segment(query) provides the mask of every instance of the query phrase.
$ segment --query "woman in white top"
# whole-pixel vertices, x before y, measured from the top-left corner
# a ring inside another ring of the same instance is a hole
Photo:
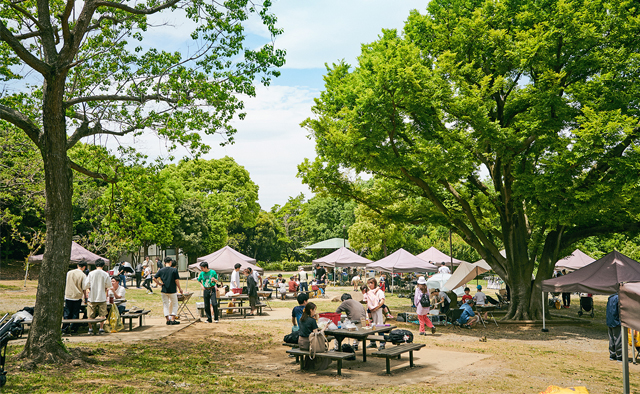
[[[372,317],[372,323],[375,325],[384,325],[384,317],[382,308],[385,301],[385,293],[379,288],[375,278],[370,278],[367,282],[369,290],[364,294],[363,298],[366,302]],[[380,342],[379,349],[381,350],[385,348],[385,342]],[[373,348],[377,346],[372,341],[367,347]]]

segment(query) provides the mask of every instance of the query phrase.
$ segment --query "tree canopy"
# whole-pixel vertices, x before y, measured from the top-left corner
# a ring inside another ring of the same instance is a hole
[[[377,41],[364,45],[355,68],[342,62],[327,68],[325,87],[312,110],[316,116],[303,122],[316,141],[317,160],[299,165],[300,176],[313,188],[355,200],[396,221],[443,224],[454,231],[480,254],[511,288],[513,302],[507,318],[535,319],[540,316],[539,281],[550,277],[556,259],[578,241],[589,236],[639,230],[639,200],[640,132],[638,113],[640,43],[636,38],[640,30],[640,9],[631,2],[605,1],[564,1],[431,0],[425,14],[411,12],[402,34],[386,29]],[[377,181],[375,194],[350,180],[345,171],[370,173]],[[539,272],[533,284],[531,278],[536,266]],[[504,244],[506,258],[498,253]]]

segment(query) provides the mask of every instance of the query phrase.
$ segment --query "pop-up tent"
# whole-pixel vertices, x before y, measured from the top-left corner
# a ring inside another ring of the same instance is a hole
[[[640,263],[614,250],[600,259],[584,267],[566,275],[556,278],[546,280],[542,282],[543,298],[543,331],[546,331],[544,311],[545,305],[544,292],[582,292],[596,294],[614,294],[625,287],[620,285],[626,282],[640,282]],[[624,385],[624,393],[629,394],[628,365],[627,330],[623,328],[623,373],[625,378]],[[623,295],[621,304],[621,315],[627,316],[628,307],[623,307],[622,303],[625,299]],[[632,318],[631,322],[635,325]],[[630,306],[634,304],[629,302]]]
[[[436,272],[437,268],[436,266],[415,256],[401,248],[387,257],[371,263],[366,266],[369,269],[386,272],[396,273],[419,272]]]
[[[95,263],[98,259],[102,259],[107,265],[109,262],[109,260],[105,258],[91,252],[86,249],[80,245],[73,241],[72,240],[71,249],[70,263],[78,263],[83,261],[90,265],[95,265]],[[29,262],[35,262],[42,261],[44,254],[34,255],[29,258]]]
[[[587,255],[577,248],[571,255],[567,256],[560,260],[554,265],[557,270],[567,269],[568,270],[576,270],[588,265],[596,260]]]
[[[421,259],[435,265],[438,265],[442,263],[451,264],[451,261],[454,266],[457,266],[465,261],[453,258],[440,251],[434,247],[430,247],[430,248],[416,256]]]
[[[627,348],[628,339],[626,336],[629,334],[624,326],[636,331],[640,331],[640,282],[629,282],[621,285],[619,289],[619,297],[620,319],[623,330],[623,350]],[[626,361],[623,366],[623,380],[624,392],[625,394],[629,392],[629,373],[628,364]]]
[[[427,279],[427,287],[430,291],[437,288],[445,292],[453,291],[457,296],[461,296],[464,294],[464,290],[462,287],[452,288],[447,285],[450,280],[453,274],[441,273],[437,273],[428,278]]]
[[[363,267],[372,262],[372,261],[363,257],[344,247],[341,248],[321,258],[313,260],[312,262],[325,267]]]
[[[337,249],[343,247],[350,247],[349,241],[345,239],[341,238],[332,238],[308,246],[303,249]]]
[[[199,264],[202,262],[207,262],[210,269],[214,270],[219,274],[230,274],[234,269],[236,263],[241,263],[241,271],[248,267],[261,273],[265,270],[251,262],[255,262],[255,260],[236,251],[228,246],[226,246],[209,255],[197,259],[197,262],[188,266],[189,271],[196,272],[200,272]]]

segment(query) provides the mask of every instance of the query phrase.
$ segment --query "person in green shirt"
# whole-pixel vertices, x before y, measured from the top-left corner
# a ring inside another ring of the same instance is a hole
[[[215,321],[217,324],[219,321],[219,313],[216,295],[216,284],[220,283],[217,274],[214,270],[210,270],[207,262],[201,262],[200,267],[201,271],[197,279],[200,283],[203,289],[204,307],[207,318],[207,323],[212,323],[211,308],[213,308]]]

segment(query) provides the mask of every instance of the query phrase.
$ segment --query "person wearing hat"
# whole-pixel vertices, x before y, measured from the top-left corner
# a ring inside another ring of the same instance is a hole
[[[151,264],[144,262],[143,265],[143,279],[144,277],[143,287],[147,289],[147,294],[153,294],[152,287],[151,289],[152,275],[152,271]]]
[[[423,297],[427,300],[429,300],[429,295],[427,287],[427,282],[424,276],[420,276],[418,279],[417,284],[414,295],[414,304],[416,307],[416,311],[420,325],[419,330],[419,335],[426,335],[425,329],[425,325],[431,329],[432,334],[435,334],[436,330],[431,321],[428,315],[430,311],[430,306],[423,306],[421,302],[424,302]]]
[[[487,300],[487,296],[482,291],[482,287],[481,285],[477,285],[477,293],[474,295],[473,300],[474,300],[476,305],[481,307],[486,305]],[[485,312],[483,316],[484,319],[487,319],[488,312]]]
[[[300,287],[300,291],[308,292],[308,275],[302,266],[299,266],[298,271],[299,269],[299,274]]]

